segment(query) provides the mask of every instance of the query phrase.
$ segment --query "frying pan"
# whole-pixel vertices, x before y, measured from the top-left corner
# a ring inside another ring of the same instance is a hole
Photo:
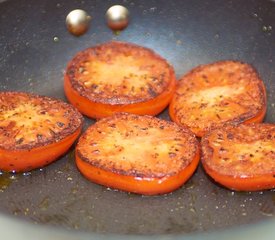
[[[191,1],[139,0],[112,1],[86,0],[80,1],[50,0],[1,0],[0,5],[0,91],[17,90],[50,96],[65,100],[63,89],[63,74],[67,63],[78,51],[103,42],[114,40],[131,42],[151,48],[168,60],[174,67],[178,77],[197,65],[228,59],[244,61],[250,63],[257,69],[267,88],[268,108],[265,122],[275,122],[275,1],[237,0],[195,0]],[[275,238],[275,194],[273,190],[261,192],[234,192],[221,187],[208,178],[200,166],[192,178],[182,187],[173,193],[161,196],[147,197],[113,190],[91,183],[81,176],[74,164],[74,151],[72,147],[69,152],[50,166],[27,173],[17,175],[0,173],[0,231],[3,238],[20,239],[98,239],[103,237],[110,239],[145,239],[157,236],[162,239],[227,239],[240,238],[244,239]],[[89,31],[84,35],[78,38],[71,35],[65,30],[65,16],[72,10],[77,8],[85,9],[93,18]],[[115,34],[106,26],[104,16],[107,9],[114,4],[122,4],[130,10],[131,20],[128,28],[119,34]],[[169,120],[167,109],[158,117]],[[86,118],[84,129],[94,122]]]

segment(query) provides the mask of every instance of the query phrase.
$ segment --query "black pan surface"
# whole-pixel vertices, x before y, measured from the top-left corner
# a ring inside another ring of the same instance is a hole
[[[153,49],[168,60],[174,67],[178,77],[197,65],[228,59],[244,61],[254,65],[267,86],[268,108],[265,122],[275,122],[275,1],[237,0],[179,1],[151,0],[99,1],[33,0],[1,0],[0,7],[0,91],[17,90],[31,92],[54,97],[66,100],[63,90],[63,75],[66,64],[77,51],[106,41],[117,40],[136,43]],[[220,229],[260,222],[274,218],[275,210],[275,190],[260,192],[234,192],[219,186],[209,179],[200,166],[192,178],[181,188],[173,193],[161,196],[147,197],[113,190],[91,183],[81,176],[74,164],[74,152],[73,147],[68,153],[50,166],[23,174],[0,174],[0,214],[15,216],[33,223],[56,226],[60,228],[71,229],[95,233],[136,234],[140,235],[157,234],[185,234],[197,232],[210,232]],[[85,9],[92,17],[92,23],[89,32],[78,38],[70,35],[65,28],[65,18],[70,11],[77,8]],[[122,4],[130,10],[131,21],[127,29],[116,35],[106,26],[104,16],[107,9],[114,4]],[[167,109],[159,117],[169,120]],[[94,122],[86,118],[84,129]]]

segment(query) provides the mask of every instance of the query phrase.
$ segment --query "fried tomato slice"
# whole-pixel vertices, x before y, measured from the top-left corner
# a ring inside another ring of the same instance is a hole
[[[41,96],[20,92],[0,92],[0,170],[22,172],[45,166],[53,161],[66,152],[80,134],[83,120],[82,116],[73,106],[59,100]]]
[[[266,110],[266,92],[264,84],[254,68],[248,64],[235,61],[221,61],[215,63],[204,65],[197,67],[185,75],[181,78],[174,96],[171,102],[169,110],[170,116],[176,123],[188,126],[197,136],[201,137],[208,131],[212,129],[221,127],[225,124],[231,123],[252,122],[261,122],[265,116]]]
[[[168,193],[178,188],[188,180],[194,172],[199,162],[199,146],[194,134],[187,128],[181,127],[174,123],[163,120],[150,116],[142,116],[126,113],[118,113],[110,117],[101,119],[89,128],[81,137],[76,147],[76,164],[82,174],[87,178],[93,182],[117,189],[142,194],[150,195]]]
[[[230,125],[226,126],[221,129],[217,129],[212,131],[203,137],[201,142],[202,148],[202,163],[205,170],[215,181],[228,188],[241,191],[252,191],[270,189],[275,187],[275,124],[259,123],[250,123],[248,124],[242,124],[235,126]]]
[[[174,71],[167,61],[155,53],[150,49],[129,43],[115,42],[108,42],[79,52],[68,64],[64,78],[64,89],[68,100],[84,114],[92,118],[101,118],[111,115],[115,112],[129,112],[141,115],[155,115],[161,112],[169,103],[174,92],[176,83]]]

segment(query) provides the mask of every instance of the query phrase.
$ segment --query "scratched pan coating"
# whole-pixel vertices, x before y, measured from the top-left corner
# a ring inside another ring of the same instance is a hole
[[[226,59],[245,61],[251,64],[257,69],[267,88],[268,108],[265,122],[275,122],[275,1],[220,1],[216,0],[202,1],[167,1],[163,0],[155,1],[135,0],[115,1],[129,8],[131,18],[129,26],[119,34],[114,34],[106,25],[104,17],[105,11],[112,5],[112,1],[83,1],[9,0],[0,2],[0,90],[20,90],[59,98],[65,100],[63,89],[63,75],[67,62],[79,51],[88,47],[111,40],[127,41],[151,48],[169,61],[174,67],[178,77],[198,65]],[[208,231],[255,223],[274,218],[275,204],[275,194],[273,190],[263,192],[243,193],[228,190],[212,182],[200,167],[195,174],[183,187],[171,194],[152,197],[146,197],[108,189],[90,182],[81,176],[74,164],[74,153],[72,149],[58,161],[45,168],[23,174],[13,175],[2,173],[0,177],[0,213],[13,216],[34,223],[97,233],[140,234],[184,234]],[[65,26],[66,15],[72,10],[77,8],[85,9],[92,17],[90,28],[86,34],[77,38],[68,33]],[[169,120],[167,109],[158,117]],[[85,118],[85,128],[94,122]]]

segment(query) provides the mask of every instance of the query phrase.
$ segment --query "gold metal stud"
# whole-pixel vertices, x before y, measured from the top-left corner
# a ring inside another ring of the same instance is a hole
[[[114,5],[107,10],[106,14],[106,18],[107,24],[112,30],[117,31],[124,30],[122,29],[126,28],[129,22],[129,12],[127,8],[123,6],[119,5]]]
[[[90,24],[91,18],[84,10],[79,9],[75,9],[68,14],[66,18],[66,25],[69,32],[74,35],[77,36],[83,35],[88,29]]]

